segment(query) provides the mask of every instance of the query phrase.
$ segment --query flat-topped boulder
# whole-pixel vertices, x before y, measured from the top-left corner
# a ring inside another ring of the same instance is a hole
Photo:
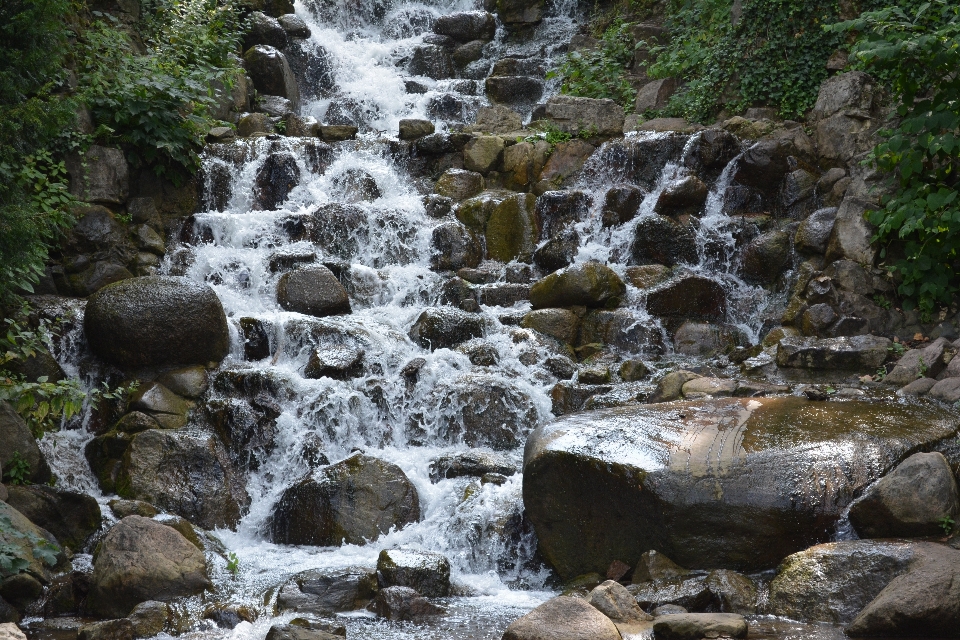
[[[751,570],[773,568],[787,555],[830,539],[839,518],[858,493],[919,448],[932,449],[958,434],[960,420],[949,410],[929,403],[852,401],[816,402],[797,397],[733,398],[627,406],[564,416],[533,431],[526,442],[523,485],[525,511],[537,534],[540,552],[565,580],[590,572],[604,573],[614,560],[634,564],[647,549],[658,549],[686,568]]]

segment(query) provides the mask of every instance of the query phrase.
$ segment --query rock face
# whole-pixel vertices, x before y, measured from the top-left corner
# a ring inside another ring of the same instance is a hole
[[[943,518],[956,516],[960,507],[957,484],[949,464],[941,453],[918,453],[908,458],[866,491],[862,498],[851,507],[850,519],[860,538],[879,538],[933,536],[942,533],[940,523]]]
[[[377,569],[386,586],[404,586],[412,588],[426,597],[446,597],[450,591],[450,564],[448,558],[438,553],[403,549],[381,550],[377,564]]]
[[[42,485],[22,486],[11,485],[8,489],[9,495],[6,502],[23,514],[32,522],[53,534],[61,544],[66,545],[72,550],[80,552],[85,541],[100,527],[101,513],[97,501],[89,495],[75,492],[58,490],[52,487]]]
[[[122,150],[92,144],[81,159],[77,156],[68,157],[66,165],[71,178],[70,192],[85,202],[117,204],[121,204],[125,202],[129,193],[129,167]]]
[[[787,337],[778,342],[777,357],[777,366],[814,369],[856,370],[874,371],[885,361],[891,342],[888,338],[869,335],[820,339],[809,337]]]
[[[110,530],[102,542],[95,560],[87,606],[90,611],[102,617],[119,618],[128,615],[137,604],[148,600],[169,601],[175,598],[197,594],[210,587],[203,553],[173,528],[139,516],[128,516]]]
[[[184,277],[148,276],[126,280],[105,286],[89,298],[84,315],[84,332],[93,351],[103,359],[118,366],[131,368],[183,364],[203,364],[224,359],[229,349],[229,332],[223,308],[213,289]]]
[[[279,280],[277,294],[278,303],[284,309],[318,317],[350,313],[351,309],[347,292],[335,275],[323,264],[298,269],[283,275]]]
[[[552,599],[534,609],[529,613],[510,624],[503,636],[503,640],[619,640],[621,636],[615,625],[609,618],[582,599],[564,596],[560,596]]]
[[[29,465],[28,478],[31,482],[39,484],[49,482],[51,475],[51,470],[28,426],[10,404],[4,401],[0,403],[0,442],[4,443],[3,449],[0,453],[0,472],[5,474],[17,453]]]
[[[615,560],[631,562],[648,549],[659,549],[687,567],[750,570],[774,567],[785,556],[828,539],[840,515],[856,494],[918,446],[931,446],[956,433],[959,423],[940,407],[856,402],[818,403],[795,397],[723,399],[616,408],[566,416],[538,428],[529,436],[525,452],[523,490],[526,513],[536,532],[542,554],[565,580],[592,571],[603,572]]]
[[[379,459],[357,453],[302,480],[285,491],[275,508],[271,528],[273,540],[279,543],[327,546],[344,544],[363,544],[367,541],[376,539],[393,527],[399,528],[420,518],[420,504],[416,489],[399,467]]]
[[[617,304],[626,291],[626,286],[616,273],[608,267],[597,262],[586,262],[554,273],[532,285],[530,292],[530,298],[534,309],[574,306],[602,307],[615,299]]]
[[[577,97],[562,95],[555,95],[548,100],[545,107],[544,115],[563,131],[575,136],[585,133],[590,136],[608,137],[622,135],[624,122],[624,110],[612,100]]]

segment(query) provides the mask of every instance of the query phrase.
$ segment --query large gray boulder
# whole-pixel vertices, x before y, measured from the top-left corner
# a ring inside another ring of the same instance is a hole
[[[947,366],[953,349],[951,343],[944,338],[940,338],[920,349],[912,349],[906,352],[898,361],[894,369],[887,374],[883,381],[888,384],[903,386],[923,377],[936,378],[942,373]]]
[[[207,529],[235,526],[249,501],[243,477],[235,471],[225,448],[217,437],[204,433],[182,430],[174,431],[151,429],[135,435],[121,455],[115,489],[122,497],[141,500],[183,517]]]
[[[248,75],[252,80],[255,88],[261,94],[286,98],[291,102],[295,112],[299,110],[300,97],[296,79],[285,55],[274,47],[267,45],[256,45],[246,51],[243,56]]]
[[[60,490],[46,485],[30,485],[24,486],[10,485],[8,489],[7,503],[25,516],[32,522],[53,534],[61,544],[76,552],[81,551],[86,540],[101,527],[101,511],[96,499],[86,494],[70,491]]]
[[[222,360],[229,350],[229,332],[223,307],[212,288],[184,277],[149,276],[125,280],[105,286],[89,298],[84,315],[84,333],[93,352],[112,364],[127,368],[156,367],[166,365],[204,364]]]
[[[93,614],[107,618],[119,618],[127,616],[137,604],[150,600],[167,601],[200,593],[211,586],[203,553],[198,548],[172,527],[138,516],[128,516],[111,529],[101,543],[95,561],[86,607]]]
[[[529,613],[510,624],[504,634],[501,640],[619,640],[621,635],[614,623],[609,618],[583,599],[559,595],[534,609]]]
[[[488,41],[493,39],[496,31],[496,21],[493,15],[485,11],[469,11],[449,14],[438,17],[433,27],[435,33],[449,37],[461,43],[465,43],[477,40]]]
[[[324,569],[310,570],[296,575],[291,582],[282,587],[277,599],[277,607],[282,611],[291,611],[321,615],[328,615],[343,611],[351,611],[365,606],[374,597],[378,584],[375,570],[371,568],[349,567],[342,569]]]
[[[785,556],[827,539],[855,495],[918,447],[930,447],[958,433],[958,419],[942,407],[854,401],[819,403],[796,397],[721,399],[620,407],[564,416],[535,430],[526,441],[523,486],[525,511],[537,534],[540,552],[565,580],[593,571],[604,573],[613,561],[629,562],[649,549],[658,549],[686,567],[746,570],[773,568]]]
[[[318,317],[351,313],[349,297],[345,289],[336,276],[326,267],[321,264],[297,269],[282,276],[278,282],[277,299],[280,306],[284,309]]]
[[[612,269],[598,262],[593,261],[574,265],[565,269],[550,274],[533,285],[530,290],[530,299],[534,309],[576,306],[601,307],[610,304],[618,306],[621,298],[626,292],[626,286],[620,278]]]
[[[632,626],[652,619],[652,617],[641,609],[636,600],[624,586],[613,580],[607,580],[593,589],[587,596],[587,602],[609,618],[618,626]]]
[[[847,259],[869,267],[873,266],[877,256],[878,248],[871,241],[877,229],[864,217],[865,211],[877,208],[875,204],[852,198],[847,196],[840,205],[829,238],[825,254],[825,259],[827,263],[842,259]]]
[[[893,579],[857,616],[845,630],[849,636],[899,637],[960,637],[960,552],[944,545],[922,545],[917,548],[917,557],[909,571]]]
[[[940,523],[946,518],[954,518],[960,510],[957,485],[952,469],[943,454],[934,452],[913,454],[867,490],[862,497],[851,507],[850,516],[851,523],[862,538],[879,538],[932,536],[942,533]]]
[[[380,537],[392,528],[398,528],[420,519],[420,503],[416,489],[399,467],[387,462],[358,452],[305,478],[286,490],[274,508],[271,529],[273,540],[278,543],[326,546],[346,544],[364,544]]]
[[[8,402],[2,401],[0,405],[0,440],[3,444],[0,454],[0,473],[7,475],[10,469],[11,463],[18,457],[28,465],[27,478],[30,482],[44,484],[51,479],[51,470],[33,435],[23,419]]]
[[[720,636],[732,638],[743,638],[747,636],[748,626],[745,619],[738,614],[724,613],[687,613],[657,616],[653,626],[654,638],[658,640],[695,640]]]

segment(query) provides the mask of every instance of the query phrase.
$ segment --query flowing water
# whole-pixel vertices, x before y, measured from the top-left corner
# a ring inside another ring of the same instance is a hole
[[[554,57],[576,28],[575,2],[556,4],[531,38],[512,43],[501,28],[483,56],[458,80],[415,79],[427,87],[426,93],[407,94],[403,61],[429,30],[430,17],[477,8],[471,0],[395,3],[378,12],[372,2],[329,3],[324,22],[298,1],[297,12],[311,26],[309,69],[323,65],[329,89],[306,95],[300,113],[328,122],[346,104],[362,131],[357,140],[329,145],[297,138],[258,138],[209,147],[204,159],[204,210],[197,214],[168,252],[161,271],[210,284],[220,298],[230,322],[233,346],[220,371],[262,374],[283,391],[273,448],[255,452],[247,484],[251,505],[236,530],[215,532],[240,563],[237,577],[229,575],[223,558],[214,556],[218,600],[251,606],[266,614],[229,632],[205,627],[191,633],[260,640],[272,624],[294,616],[270,617],[277,587],[305,569],[375,565],[379,550],[398,546],[441,552],[450,558],[457,595],[445,600],[446,614],[425,626],[383,622],[364,612],[344,616],[351,638],[499,638],[507,623],[556,593],[553,575],[537,558],[535,537],[522,520],[521,476],[518,472],[501,485],[464,478],[430,481],[430,462],[439,456],[470,449],[453,435],[466,407],[479,401],[469,390],[507,389],[495,398],[499,409],[523,422],[520,445],[506,452],[518,469],[522,461],[522,435],[551,417],[550,390],[557,380],[544,363],[558,348],[515,322],[530,306],[522,301],[512,308],[484,307],[485,343],[495,354],[496,365],[474,366],[466,350],[423,350],[406,336],[422,309],[435,305],[445,278],[430,269],[431,231],[438,221],[428,216],[421,198],[427,186],[393,150],[400,118],[432,118],[441,131],[470,120],[478,107],[486,104],[482,81],[495,59],[508,55]],[[326,548],[271,544],[267,528],[272,510],[282,492],[309,472],[307,449],[319,447],[332,462],[358,449],[398,465],[416,486],[422,505],[422,520],[368,544]],[[593,198],[588,213],[576,225],[582,242],[576,261],[601,260],[623,275],[635,225],[653,214],[654,203],[667,183],[686,174],[683,144],[653,177],[634,221],[605,230],[599,214],[604,194],[611,184],[634,181],[616,155],[625,146],[653,143],[677,134],[632,134],[627,139],[608,143],[589,161],[577,186]],[[723,208],[734,161],[712,181],[707,206],[698,226],[699,264],[688,269],[721,281],[729,294],[728,321],[755,342],[767,309],[777,305],[765,290],[745,284],[734,275],[735,230]],[[333,264],[351,295],[352,314],[320,319],[282,310],[277,303],[278,259]],[[303,371],[312,348],[327,342],[358,344],[365,353],[364,375],[347,381],[304,378]],[[67,430],[43,441],[62,485],[100,495],[80,453],[89,434]],[[632,287],[625,305],[646,338],[620,350],[620,356],[676,362],[661,326],[645,310],[645,296]],[[256,176],[270,156],[285,158],[300,175],[299,183],[276,210],[258,209]],[[253,318],[268,331],[271,357],[255,362],[245,360],[239,319]],[[77,328],[57,353],[72,374],[84,348]],[[344,218],[314,216],[349,203],[353,221],[343,230],[324,228]],[[374,180],[379,197],[360,199],[351,176],[365,175]],[[415,358],[425,359],[417,383],[411,387],[401,370]],[[442,97],[452,97],[460,112],[439,120],[434,107]]]

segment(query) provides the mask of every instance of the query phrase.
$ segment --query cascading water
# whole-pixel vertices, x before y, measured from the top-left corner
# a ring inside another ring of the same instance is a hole
[[[430,269],[432,229],[438,222],[427,214],[422,199],[424,185],[395,154],[392,139],[402,118],[430,118],[443,130],[470,119],[485,100],[481,84],[495,57],[553,56],[572,34],[575,2],[557,3],[532,38],[512,43],[501,28],[481,59],[467,69],[475,78],[448,80],[415,79],[426,91],[408,94],[401,62],[423,38],[433,17],[476,7],[472,0],[445,2],[400,4],[383,10],[351,3],[324,3],[327,13],[296,7],[313,34],[303,45],[311,65],[322,65],[331,89],[307,96],[300,112],[326,122],[347,113],[361,129],[360,139],[331,145],[310,139],[268,136],[209,146],[204,158],[204,210],[191,218],[164,261],[161,272],[209,284],[219,296],[231,325],[232,346],[204,402],[209,406],[234,402],[227,380],[262,379],[271,390],[270,442],[245,453],[249,507],[236,530],[216,532],[240,563],[239,575],[231,577],[218,559],[217,599],[271,610],[276,588],[298,572],[309,569],[375,565],[380,549],[402,547],[441,552],[451,560],[457,594],[445,602],[446,613],[430,624],[432,632],[454,638],[499,638],[507,623],[552,595],[549,570],[537,559],[535,537],[522,518],[521,475],[517,472],[501,484],[468,478],[430,479],[431,462],[444,455],[467,452],[465,414],[490,413],[514,430],[515,441],[493,442],[519,471],[524,435],[551,416],[550,390],[558,378],[543,364],[558,348],[531,330],[517,328],[515,319],[531,308],[524,300],[511,308],[483,307],[484,339],[457,349],[427,350],[411,341],[407,332],[425,308],[436,305],[446,278]],[[324,548],[269,543],[272,511],[285,490],[309,473],[318,451],[330,461],[342,460],[356,448],[399,466],[418,489],[422,519],[367,544]],[[624,276],[637,225],[654,215],[655,203],[668,184],[688,174],[684,159],[695,136],[636,134],[603,145],[585,165],[578,185],[592,203],[575,227],[580,239],[576,261],[600,260]],[[765,289],[745,284],[734,273],[735,230],[723,208],[735,160],[713,179],[705,208],[696,225],[698,262],[683,269],[721,281],[728,293],[728,319],[755,341],[767,302]],[[319,319],[284,310],[277,302],[278,281],[293,265],[328,264],[349,292],[352,314]],[[100,495],[79,453],[85,434],[75,430],[47,440],[45,447],[63,485]],[[649,357],[671,351],[661,322],[646,312],[646,294],[631,288],[624,306],[646,336],[620,355]],[[362,375],[345,380],[304,376],[313,349],[345,346],[363,352]],[[604,192],[618,182],[638,184],[646,191],[636,215],[626,224],[609,227],[601,222]],[[354,613],[347,623],[355,638],[425,638],[421,630]],[[626,146],[662,141],[669,150],[662,165],[640,177],[615,156]],[[271,211],[258,178],[269,162],[300,179]],[[259,638],[279,619],[265,615],[256,624],[242,623],[231,634],[238,638]],[[246,326],[255,326],[267,337],[266,353],[251,359],[245,348]],[[458,106],[454,114],[436,115],[440,98]],[[472,347],[484,348],[484,363],[476,364]],[[64,348],[61,361],[72,363],[77,354]],[[420,358],[413,384],[407,371]],[[196,633],[223,634],[213,628]]]

